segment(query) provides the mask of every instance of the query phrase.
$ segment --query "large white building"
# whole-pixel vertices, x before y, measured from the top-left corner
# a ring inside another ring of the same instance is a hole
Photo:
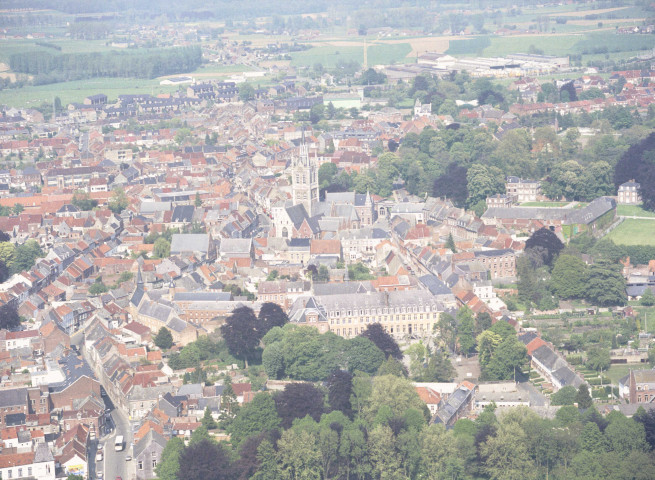
[[[642,201],[640,193],[640,184],[633,179],[620,185],[618,189],[618,204],[636,205],[641,203]]]
[[[314,326],[322,332],[330,331],[343,337],[349,338],[359,335],[372,323],[380,323],[389,334],[396,336],[431,333],[438,322],[440,313],[445,310],[444,305],[428,292],[421,289],[411,291],[396,291],[382,292],[370,291],[337,295],[317,295],[310,297],[299,298],[292,307],[289,317],[292,322]]]

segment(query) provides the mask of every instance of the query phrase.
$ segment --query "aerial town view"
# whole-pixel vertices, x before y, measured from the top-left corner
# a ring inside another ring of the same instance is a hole
[[[647,0],[319,0],[0,0],[0,480],[655,480],[655,3]]]

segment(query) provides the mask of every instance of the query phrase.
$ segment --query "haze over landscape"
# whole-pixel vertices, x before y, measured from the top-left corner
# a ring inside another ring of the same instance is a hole
[[[655,474],[655,88],[655,4],[644,0],[584,1],[335,1],[3,0],[0,15],[0,479],[224,480],[653,479]]]

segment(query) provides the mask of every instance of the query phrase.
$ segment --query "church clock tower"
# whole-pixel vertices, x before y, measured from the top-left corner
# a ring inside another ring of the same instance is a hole
[[[310,159],[305,139],[304,131],[303,131],[299,154],[299,156],[292,161],[292,196],[294,205],[303,204],[309,216],[313,216],[313,205],[319,202],[318,169],[315,162]]]

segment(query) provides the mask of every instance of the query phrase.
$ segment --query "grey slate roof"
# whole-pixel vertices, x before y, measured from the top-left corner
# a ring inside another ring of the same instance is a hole
[[[513,219],[523,219],[554,220],[561,221],[564,225],[575,224],[587,224],[591,223],[598,218],[616,207],[616,201],[609,197],[601,197],[594,200],[585,207],[578,209],[550,208],[512,207],[490,207],[482,216],[482,218]]]
[[[445,283],[440,280],[436,275],[425,275],[419,278],[419,279],[433,295],[443,295],[452,294],[452,291],[447,287]]]
[[[4,408],[11,407],[27,405],[28,401],[27,388],[16,388],[18,389],[0,390],[0,408]]]
[[[209,246],[210,238],[208,234],[173,234],[171,242],[171,254],[187,252],[198,252],[207,253],[209,250]]]
[[[176,292],[174,296],[173,301],[193,302],[198,301],[230,301],[232,298],[232,294],[229,292],[223,292],[221,291],[217,292],[205,291],[200,292]]]
[[[146,435],[134,446],[134,455],[137,459],[145,449],[152,443],[156,443],[160,445],[163,450],[167,442],[166,438],[153,429],[150,429]],[[147,460],[150,461],[150,459]]]
[[[194,205],[177,205],[173,210],[171,221],[174,222],[183,222],[188,223],[192,222],[195,209]]]

